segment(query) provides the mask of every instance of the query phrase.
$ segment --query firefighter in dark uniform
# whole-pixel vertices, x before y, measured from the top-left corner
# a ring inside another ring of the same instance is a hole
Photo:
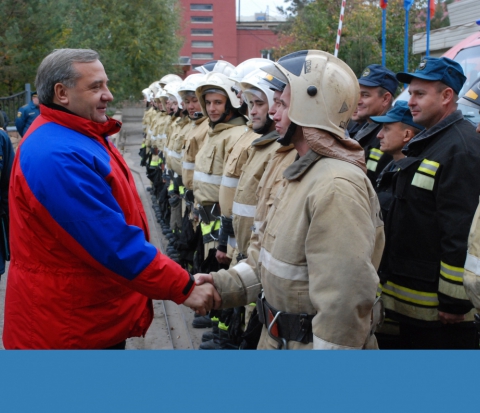
[[[409,106],[415,122],[426,128],[407,144],[403,151],[406,157],[397,161],[398,170],[394,177],[393,188],[394,198],[386,222],[386,246],[379,272],[387,317],[399,321],[400,347],[406,349],[449,349],[478,348],[473,321],[475,311],[466,294],[463,284],[464,263],[466,259],[468,234],[480,194],[480,140],[473,125],[463,118],[462,112],[457,109],[458,94],[466,79],[459,64],[447,58],[430,58],[424,58],[414,73],[398,73],[397,78],[400,82],[409,84]]]
[[[360,87],[360,97],[357,108],[355,120],[360,123],[365,122],[360,130],[354,132],[354,137],[360,144],[364,150],[367,166],[367,175],[375,188],[377,177],[383,169],[393,158],[389,155],[384,155],[379,148],[379,142],[377,139],[377,135],[382,126],[371,121],[371,116],[379,116],[385,114],[392,106],[394,95],[398,87],[398,83],[395,77],[395,73],[380,65],[376,64],[372,64],[365,69],[358,80]]]
[[[22,138],[26,132],[37,116],[40,114],[38,97],[36,92],[32,92],[31,98],[32,100],[27,104],[23,106],[18,109],[17,116],[15,120],[15,125],[18,132]]]
[[[379,199],[382,211],[383,218],[385,221],[393,199],[392,188],[393,177],[398,168],[396,162],[406,156],[401,151],[407,143],[424,128],[413,121],[408,102],[404,101],[397,101],[392,109],[383,116],[371,117],[372,121],[380,125],[381,128],[377,136],[380,144],[379,150],[392,157],[392,161],[386,166],[380,174],[375,188]]]

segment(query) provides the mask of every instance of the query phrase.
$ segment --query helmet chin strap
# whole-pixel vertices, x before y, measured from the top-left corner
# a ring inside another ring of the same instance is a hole
[[[293,122],[292,121],[285,134],[282,138],[277,139],[277,142],[281,144],[283,146],[289,146],[291,143],[292,138],[296,130],[297,126],[298,125]]]
[[[273,122],[273,120],[267,115],[266,121],[262,127],[255,129],[253,129],[255,133],[257,133],[263,135],[269,132],[271,126]]]

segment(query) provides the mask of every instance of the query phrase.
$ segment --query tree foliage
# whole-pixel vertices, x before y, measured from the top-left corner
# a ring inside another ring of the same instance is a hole
[[[24,83],[33,83],[38,65],[49,52],[56,48],[90,48],[98,51],[110,80],[109,85],[117,103],[130,97],[138,98],[142,89],[165,74],[175,72],[175,66],[182,41],[177,35],[180,15],[176,0],[112,0],[105,2],[88,0],[1,0],[0,13],[11,17],[0,21],[0,42],[8,46],[0,52],[0,95],[6,95],[23,89]]]
[[[299,49],[318,49],[333,53],[335,46],[341,4],[341,0],[295,0],[288,8],[278,8],[287,18],[286,22],[279,27],[280,46],[273,51],[276,58]],[[375,63],[381,64],[382,58],[382,11],[378,1],[347,0],[339,52],[339,57],[351,66],[358,76],[367,65]],[[387,11],[386,66],[392,70],[397,72],[404,69],[404,45],[405,13],[403,0],[389,0]],[[413,34],[425,31],[426,9],[426,0],[417,0],[410,11],[409,16],[409,69],[413,69],[419,63],[420,56],[411,54]],[[448,16],[445,12],[444,4],[438,4],[431,22],[431,30],[449,25]],[[447,0],[446,4],[454,0]]]

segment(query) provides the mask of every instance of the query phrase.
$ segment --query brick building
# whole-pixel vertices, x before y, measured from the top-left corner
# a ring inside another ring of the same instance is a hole
[[[265,14],[257,14],[246,20],[242,17],[242,22],[236,22],[235,0],[180,0],[183,15],[181,21],[181,35],[186,39],[180,53],[180,62],[185,74],[190,74],[192,69],[211,60],[225,60],[235,65],[247,59],[257,57],[268,57],[269,50],[278,45],[277,35],[271,30],[277,25],[279,21],[270,21]]]

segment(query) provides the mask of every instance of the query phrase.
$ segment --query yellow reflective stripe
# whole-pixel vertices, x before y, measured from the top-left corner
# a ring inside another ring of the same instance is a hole
[[[170,184],[168,188],[168,191],[173,191],[174,189],[174,183],[173,182],[171,183]]]
[[[384,153],[380,150],[375,148],[372,148],[370,152],[369,157],[370,159],[379,160]]]
[[[157,166],[159,165],[159,161],[157,160],[154,161],[153,159],[150,163],[150,166]]]
[[[226,326],[223,322],[219,321],[218,323],[218,327],[219,329],[224,331],[228,331],[228,326]]]
[[[201,222],[201,227],[203,237],[205,235],[206,235],[210,234],[212,231],[219,230],[221,226],[221,224],[220,220],[215,220],[217,221],[212,222],[209,224],[207,224],[203,222]]]
[[[405,301],[420,305],[432,307],[437,307],[439,304],[437,293],[423,292],[407,288],[393,283],[388,281],[382,288],[383,293]]]
[[[441,262],[441,267],[440,271],[441,275],[447,279],[457,282],[463,282],[463,278],[464,268],[462,267],[457,267],[449,265],[443,262]]]
[[[386,309],[405,315],[412,318],[421,320],[430,321],[438,321],[438,311],[437,307],[432,308],[428,308],[420,307],[396,300],[395,298],[384,294],[382,297]]]
[[[179,189],[179,191],[180,195],[184,195],[185,191],[185,187],[184,186],[180,186]]]
[[[414,177],[411,184],[414,186],[428,190],[433,190],[434,185],[435,181],[433,177],[424,175],[419,173],[415,173]]]
[[[424,159],[421,164],[417,171],[420,171],[426,173],[434,177],[440,165],[438,162],[431,161],[427,159]]]
[[[378,162],[374,160],[370,159],[369,158],[366,165],[367,169],[373,172],[375,172],[377,168],[378,164]]]

